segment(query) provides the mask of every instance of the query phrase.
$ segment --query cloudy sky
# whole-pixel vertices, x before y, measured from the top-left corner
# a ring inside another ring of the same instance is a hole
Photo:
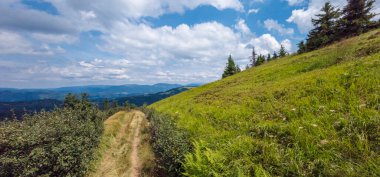
[[[249,62],[250,47],[255,46],[259,53],[266,54],[279,50],[281,43],[289,52],[296,51],[296,43],[305,38],[306,34],[312,27],[310,19],[317,13],[326,0],[163,0],[25,0],[0,0],[0,87],[39,88],[81,85],[114,85],[134,83],[140,84],[169,83],[205,83],[219,79],[229,53],[233,56],[239,65],[244,66]],[[347,0],[333,0],[333,4],[338,7],[343,7]],[[375,11],[380,12],[380,4],[377,0]]]

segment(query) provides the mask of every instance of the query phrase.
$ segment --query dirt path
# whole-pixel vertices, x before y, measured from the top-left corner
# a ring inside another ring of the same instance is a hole
[[[101,140],[100,153],[102,157],[95,171],[87,176],[100,177],[133,177],[146,176],[142,174],[143,166],[148,158],[144,157],[146,156],[144,152],[139,152],[143,149],[150,149],[144,146],[149,146],[149,143],[145,143],[146,139],[141,136],[147,137],[146,133],[142,133],[142,129],[146,129],[148,125],[144,113],[137,111],[133,111],[129,112],[120,112],[109,118],[105,123],[105,132]]]
[[[130,157],[131,159],[131,167],[132,171],[131,173],[131,177],[139,177],[140,175],[141,166],[138,153],[138,149],[141,141],[140,132],[142,120],[146,116],[140,112],[136,112],[138,113],[135,113],[135,118],[133,118],[139,120],[135,129],[132,144],[132,152]]]

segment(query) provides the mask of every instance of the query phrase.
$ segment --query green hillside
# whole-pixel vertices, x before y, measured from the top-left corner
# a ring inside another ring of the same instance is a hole
[[[157,112],[169,115],[176,123],[177,127],[188,133],[194,146],[193,150],[187,154],[184,163],[185,175],[192,176],[380,176],[380,30],[375,30],[360,36],[352,38],[313,52],[282,58],[251,69],[219,81],[195,88],[151,105]]]

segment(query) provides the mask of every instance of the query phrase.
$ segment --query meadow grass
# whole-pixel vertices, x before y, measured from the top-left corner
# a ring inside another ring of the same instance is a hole
[[[196,88],[153,104],[149,107],[159,112],[168,115],[175,121],[177,126],[189,133],[194,147],[192,152],[187,154],[183,164],[186,176],[380,176],[380,30],[375,30],[360,36],[351,38],[319,50],[308,53],[282,58],[248,70],[225,79]]]

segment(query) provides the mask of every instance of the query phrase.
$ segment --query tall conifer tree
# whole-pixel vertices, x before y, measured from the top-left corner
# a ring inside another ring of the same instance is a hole
[[[226,65],[226,67],[222,76],[222,78],[225,78],[233,75],[237,73],[240,69],[241,68],[237,69],[238,67],[235,63],[231,55],[230,55],[228,59],[228,61]]]
[[[312,19],[312,22],[315,28],[309,32],[307,42],[307,47],[305,47],[309,50],[314,50],[327,45],[331,43],[336,40],[336,38],[337,22],[341,15],[340,10],[333,7],[330,2],[326,2],[321,10],[322,13],[316,15],[317,19]]]
[[[348,0],[348,3],[343,10],[343,16],[340,22],[340,37],[346,37],[348,36],[357,35],[367,31],[371,28],[371,26],[375,24],[371,19],[377,15],[371,12],[372,8],[373,10],[375,0]]]

